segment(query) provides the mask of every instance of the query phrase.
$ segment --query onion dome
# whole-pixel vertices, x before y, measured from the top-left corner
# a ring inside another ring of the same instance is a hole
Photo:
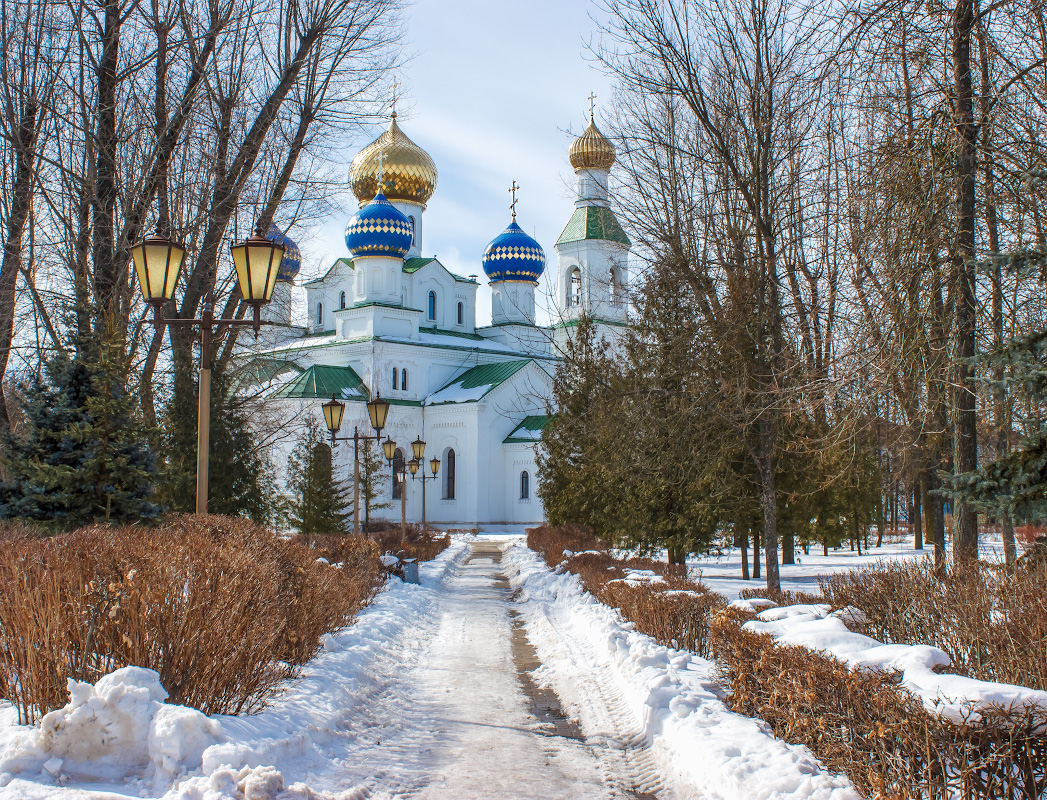
[[[586,129],[572,144],[569,150],[569,162],[574,169],[596,169],[609,170],[614,163],[616,158],[614,145],[597,128],[591,116],[590,124]]]
[[[524,232],[516,222],[515,217],[506,230],[488,244],[482,258],[483,269],[491,282],[504,281],[526,281],[537,283],[544,270],[546,261],[545,253],[537,241]]]
[[[380,167],[379,156],[384,152],[384,170],[383,187],[386,197],[392,201],[406,201],[424,205],[430,199],[436,188],[438,176],[436,167],[431,157],[400,130],[393,112],[389,128],[373,142],[358,153],[352,162],[349,177],[351,189],[362,204],[377,193]]]
[[[362,207],[357,214],[352,217],[346,226],[345,237],[346,246],[353,257],[370,256],[388,256],[404,258],[412,244],[412,226],[410,220],[390,203],[380,191],[370,202]]]
[[[270,224],[266,238],[275,243],[283,245],[285,249],[276,280],[282,282],[292,282],[299,272],[301,267],[301,252],[298,244],[274,224]]]

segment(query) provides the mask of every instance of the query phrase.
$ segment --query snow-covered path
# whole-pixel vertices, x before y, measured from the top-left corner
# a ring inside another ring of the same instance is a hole
[[[605,786],[595,755],[580,742],[546,733],[532,714],[519,684],[511,645],[508,586],[499,569],[500,547],[492,542],[473,543],[473,551],[445,581],[433,627],[420,633],[419,650],[411,659],[416,663],[402,672],[371,707],[365,730],[338,761],[341,769],[307,782],[315,790],[355,789],[360,797],[433,799],[495,798],[605,798],[617,796]]]

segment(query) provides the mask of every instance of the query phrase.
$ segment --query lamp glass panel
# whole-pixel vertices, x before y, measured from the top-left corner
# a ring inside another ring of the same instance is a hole
[[[430,467],[433,475],[435,476],[438,472],[440,465],[440,459],[433,457],[430,461]]]
[[[367,402],[367,407],[372,426],[379,434],[384,427],[388,416],[390,404],[379,397]]]
[[[323,404],[324,419],[329,431],[333,434],[339,432],[346,405],[333,398],[327,403]]]
[[[250,244],[248,248],[249,267],[251,275],[251,283],[253,295],[247,299],[262,302],[270,302],[284,253],[284,249],[274,243],[264,241]]]
[[[412,442],[412,450],[414,458],[418,460],[422,459],[424,455],[425,442],[419,438]]]
[[[132,249],[132,258],[143,298],[147,301],[158,301],[172,298],[186,251],[181,246],[162,237],[155,237],[138,243]]]
[[[416,474],[419,468],[420,462],[418,459],[412,459],[408,464],[411,474],[414,475]]]
[[[383,449],[386,456],[387,460],[392,461],[394,457],[396,449],[396,442],[387,437],[383,444]]]

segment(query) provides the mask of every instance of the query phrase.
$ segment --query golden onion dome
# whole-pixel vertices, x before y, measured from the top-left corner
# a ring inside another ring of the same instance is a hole
[[[569,151],[569,162],[574,169],[604,169],[609,170],[614,163],[616,158],[614,145],[597,128],[591,116],[590,124],[582,134],[572,144]]]
[[[387,130],[372,143],[360,151],[352,161],[349,178],[351,188],[361,204],[368,202],[378,193],[379,155],[384,152],[384,194],[389,201],[407,201],[424,205],[434,193],[438,178],[437,169],[431,157],[402,132],[397,123],[394,111]]]

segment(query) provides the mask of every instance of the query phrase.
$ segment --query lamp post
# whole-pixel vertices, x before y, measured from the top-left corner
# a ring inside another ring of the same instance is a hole
[[[422,529],[426,529],[426,481],[435,480],[441,461],[434,456],[430,461],[431,476],[426,476],[424,468],[424,459],[425,443],[419,436],[412,444],[413,466],[411,470],[412,480],[422,480]],[[421,475],[416,474],[421,467]]]
[[[251,326],[257,334],[264,323],[261,319],[261,307],[270,301],[285,250],[284,246],[265,238],[260,227],[245,241],[231,248],[234,265],[242,298],[253,310],[253,319],[215,319],[213,312],[213,297],[209,296],[204,303],[199,319],[164,318],[161,305],[172,299],[186,252],[184,247],[166,237],[159,226],[153,235],[145,237],[131,248],[132,259],[142,295],[146,303],[153,307],[152,324],[159,329],[166,325],[199,327],[201,331],[201,356],[198,387],[198,425],[196,514],[207,514],[211,353],[211,336],[215,329],[227,326]]]
[[[360,441],[380,441],[382,430],[385,426],[390,406],[389,402],[381,398],[380,392],[377,392],[375,397],[367,403],[368,414],[372,426],[376,432],[374,436],[363,435],[359,433],[358,426],[354,426],[353,437],[337,437],[345,410],[345,404],[340,402],[332,394],[332,400],[322,405],[325,422],[333,444],[339,441],[354,441],[354,503],[353,508],[354,524],[353,529],[355,536],[360,534],[359,508],[360,492],[360,466],[359,445]]]
[[[386,459],[393,467],[394,480],[398,477],[400,482],[401,496],[401,541],[406,540],[406,478],[408,467],[406,460],[398,466],[395,462],[396,442],[387,436],[382,445]],[[417,470],[417,462],[412,458],[413,466],[412,473]]]

